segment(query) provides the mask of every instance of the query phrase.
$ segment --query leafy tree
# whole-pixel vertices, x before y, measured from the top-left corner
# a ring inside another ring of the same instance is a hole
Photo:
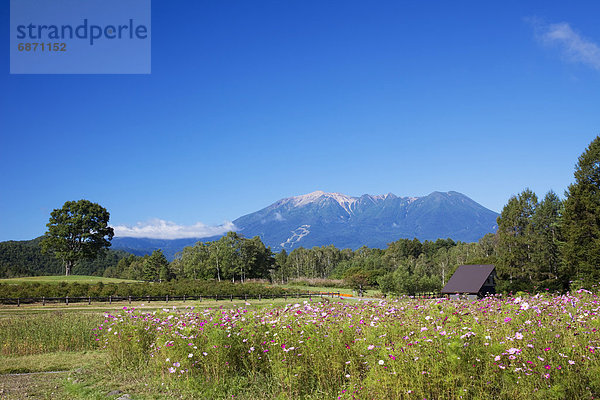
[[[73,267],[77,261],[85,259],[94,259],[100,251],[110,246],[114,232],[112,228],[108,226],[109,212],[98,204],[85,200],[65,202],[62,208],[53,210],[47,225],[48,229],[41,244],[43,251],[53,251],[56,257],[65,264],[65,275],[70,275]]]
[[[589,287],[600,282],[600,137],[597,136],[590,144],[586,150],[579,158],[575,168],[575,182],[568,187],[564,204],[563,231],[565,240],[563,252],[564,273],[580,285]]]
[[[147,281],[166,281],[170,279],[169,267],[169,263],[164,255],[161,250],[155,250],[151,255],[144,260],[143,265],[143,279]]]
[[[535,240],[532,221],[538,202],[537,196],[530,189],[526,189],[517,196],[512,196],[498,218],[499,260],[499,277],[508,282],[507,290],[531,290],[535,284],[535,266],[532,260],[532,255],[535,244]]]
[[[563,205],[558,196],[551,190],[538,205],[533,216],[532,221],[536,242],[533,251],[532,260],[538,268],[538,274],[537,279],[543,287],[555,289],[561,289],[562,284],[559,279],[559,275],[561,264],[561,258],[559,246],[562,240],[562,231],[560,221]]]
[[[240,279],[242,283],[247,279],[258,278],[265,278],[269,276],[270,270],[274,267],[275,260],[272,255],[270,248],[267,248],[261,240],[259,236],[256,236],[251,239],[242,239],[239,254],[241,259],[240,266]]]
[[[179,266],[179,275],[186,278],[193,279],[211,279],[214,275],[209,268],[208,262],[210,255],[209,244],[200,242],[199,242],[192,246],[185,247],[177,256],[178,258],[171,264],[175,264]]]
[[[287,280],[289,274],[287,270],[287,265],[288,255],[285,249],[283,249],[278,253],[274,256],[275,262],[274,268],[272,270],[272,276],[273,280],[280,281],[283,285]]]
[[[226,279],[230,278],[235,279],[235,274],[239,267],[239,259],[238,255],[239,245],[239,236],[234,232],[228,232],[227,234],[216,241],[211,242],[209,245],[209,249],[210,255],[208,260],[208,264],[216,273],[219,282],[222,278]]]

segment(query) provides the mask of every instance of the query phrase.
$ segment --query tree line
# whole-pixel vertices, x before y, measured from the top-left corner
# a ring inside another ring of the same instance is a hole
[[[216,282],[205,280],[174,280],[167,282],[148,283],[144,282],[136,283],[102,283],[90,284],[73,282],[47,283],[0,284],[0,298],[20,298],[81,297],[107,297],[112,296],[125,297],[130,296],[134,297],[155,296],[198,296],[213,297],[219,295],[222,299],[231,296],[241,296],[245,295],[254,296],[282,296],[291,292],[279,287],[270,287],[257,283],[234,284],[230,282]]]
[[[541,199],[529,188],[509,199],[498,218],[498,231],[487,235],[475,243],[464,243],[446,239],[422,242],[416,239],[400,239],[391,243],[384,249],[362,247],[356,250],[339,249],[332,245],[310,248],[296,248],[288,254],[285,250],[275,254],[257,237],[246,239],[232,231],[218,240],[187,247],[169,265],[164,258],[161,263],[163,273],[144,274],[145,267],[155,255],[139,259],[132,256],[122,260],[115,270],[108,268],[107,273],[117,272],[112,276],[134,279],[157,280],[168,277],[241,281],[253,278],[263,278],[279,283],[288,283],[292,280],[304,278],[322,278],[342,279],[355,288],[378,286],[383,292],[399,294],[413,294],[421,292],[437,292],[444,286],[457,267],[462,264],[496,264],[498,279],[497,291],[506,292],[548,290],[564,291],[574,288],[595,286],[600,280],[600,137],[596,137],[580,157],[575,167],[575,182],[568,187],[563,201],[552,190]]]
[[[72,268],[75,272],[88,259],[100,253],[110,263],[93,271],[104,276],[156,282],[168,282],[174,280],[200,280],[242,282],[254,279],[268,279],[273,282],[284,283],[303,278],[342,279],[350,286],[360,288],[378,286],[384,293],[405,294],[439,291],[460,264],[495,264],[498,271],[498,291],[533,291],[545,289],[563,291],[580,287],[590,288],[600,281],[600,137],[596,137],[577,161],[573,182],[565,193],[564,201],[551,190],[540,201],[535,193],[527,189],[509,199],[498,218],[498,231],[484,236],[476,243],[464,243],[446,239],[422,242],[416,239],[400,239],[391,243],[384,249],[362,247],[356,250],[336,248],[332,245],[310,248],[296,248],[288,254],[285,250],[275,254],[257,236],[248,239],[232,231],[212,242],[199,242],[184,249],[169,263],[160,250],[142,257],[112,253],[113,264],[102,250],[112,236],[112,228],[107,227],[109,214],[101,207],[86,200],[65,203],[62,209],[53,210],[48,231],[41,243],[43,250],[52,252],[62,261],[68,274]],[[34,264],[40,262],[39,253],[26,246],[21,246],[17,252],[27,253]],[[0,253],[0,263],[12,253]]]
[[[575,181],[568,188],[562,201],[552,190],[540,201],[535,193],[528,189],[510,198],[498,219],[498,269],[505,286],[513,290],[534,290],[544,288],[563,290],[582,287],[590,288],[600,283],[600,137],[596,137],[577,161],[574,175]]]

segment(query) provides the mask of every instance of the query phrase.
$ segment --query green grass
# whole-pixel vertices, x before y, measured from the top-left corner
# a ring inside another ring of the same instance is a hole
[[[63,303],[49,303],[44,306],[40,304],[23,304],[19,307],[12,305],[0,305],[0,328],[1,330],[3,320],[19,318],[38,314],[59,313],[66,315],[71,314],[84,314],[90,316],[100,316],[105,312],[110,312],[121,311],[124,307],[133,308],[149,312],[157,310],[170,309],[182,309],[193,307],[196,309],[215,308],[231,309],[232,308],[248,308],[255,309],[284,306],[288,304],[301,303],[308,298],[290,298],[262,299],[263,300],[254,299],[249,299],[247,301],[236,299],[232,301],[228,300],[222,300],[216,301],[213,299],[198,301],[172,301],[168,302],[162,301],[155,301],[149,302],[143,301],[133,301],[131,304],[127,301],[109,303],[103,302],[92,302],[89,306],[86,302],[80,303],[72,303],[68,306]],[[320,300],[320,297],[314,296],[313,301]],[[0,331],[0,340],[3,337]],[[246,306],[247,302],[251,306]],[[339,301],[336,297],[334,300]]]
[[[0,356],[0,374],[29,373],[55,371],[65,371],[77,369],[89,364],[97,364],[106,362],[106,353],[99,350],[94,350],[90,351],[58,352],[19,356]]]
[[[131,305],[127,302],[109,305],[105,303],[68,305],[60,304],[47,305],[7,306],[0,307],[0,399],[21,399],[25,394],[40,399],[116,399],[119,395],[107,397],[108,392],[117,389],[124,393],[130,393],[135,400],[154,399],[185,399],[218,397],[225,391],[237,399],[255,399],[261,393],[260,398],[272,398],[268,393],[270,389],[264,386],[265,381],[260,382],[263,388],[259,390],[255,384],[249,388],[247,379],[241,378],[225,388],[218,384],[193,389],[175,388],[170,385],[161,385],[160,376],[148,376],[145,370],[133,371],[124,371],[107,366],[108,353],[100,349],[92,335],[93,330],[104,320],[104,312],[115,314],[123,311],[123,307],[135,307],[148,312],[165,309],[180,309],[192,306],[198,309],[210,308],[224,310],[243,307],[254,309],[282,307],[287,304],[302,303],[305,299],[289,299],[249,300],[247,305],[245,301],[213,301],[135,303]],[[207,395],[198,397],[199,392]]]
[[[54,312],[22,315],[15,314],[11,317],[0,318],[0,354],[6,356],[14,356],[38,354],[61,351],[77,351],[92,350],[98,347],[93,335],[94,330],[103,320],[103,316],[99,313],[63,313],[59,311]]]
[[[301,399],[340,398],[406,399],[417,398],[444,399],[534,399],[597,398],[600,393],[600,360],[599,317],[591,309],[597,310],[598,296],[580,293],[561,296],[540,296],[524,298],[488,298],[479,302],[409,299],[379,302],[333,301],[327,304],[314,303],[275,309],[215,310],[196,313],[158,313],[146,316],[123,312],[116,314],[104,324],[102,343],[106,344],[111,370],[148,376],[140,380],[150,391],[167,389],[183,398],[230,398]]]
[[[71,283],[89,284],[104,283],[134,283],[140,281],[129,280],[123,279],[92,276],[74,275],[67,276],[60,275],[58,276],[44,276],[24,277],[18,278],[0,279],[0,283],[10,284],[33,283],[55,283],[57,284],[62,282]]]
[[[129,303],[111,304],[0,307],[0,391],[0,398],[15,399],[27,391],[34,399],[114,399],[120,396],[106,396],[112,389],[130,394],[133,399],[282,399],[363,398],[526,399],[598,398],[600,366],[598,332],[600,324],[597,314],[588,310],[597,308],[598,297],[582,294],[561,297],[548,296],[518,299],[490,299],[479,302],[412,300],[362,302],[314,297],[311,303],[305,304],[306,299],[251,300],[247,301],[159,302],[131,304],[144,313],[159,310],[147,320],[133,317],[122,308]],[[92,333],[104,320],[104,337],[98,343]],[[177,363],[177,374],[168,370]],[[103,311],[109,311],[114,317],[104,317]],[[11,373],[34,373],[18,376]]]

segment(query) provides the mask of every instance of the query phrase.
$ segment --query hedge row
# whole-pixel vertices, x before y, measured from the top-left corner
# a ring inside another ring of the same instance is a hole
[[[131,283],[107,284],[100,283],[96,284],[66,283],[54,284],[32,283],[8,284],[0,284],[0,298],[62,297],[78,297],[137,296],[206,296],[241,296],[245,294],[253,296],[264,295],[283,295],[287,291],[279,287],[273,287],[257,283],[239,283],[208,281],[186,280],[178,280],[180,281]]]

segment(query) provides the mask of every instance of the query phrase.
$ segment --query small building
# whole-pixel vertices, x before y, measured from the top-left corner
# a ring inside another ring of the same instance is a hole
[[[469,299],[474,299],[483,297],[488,294],[495,294],[495,284],[496,274],[494,265],[460,265],[441,291],[442,295],[448,295],[451,297],[458,297],[465,294]]]

